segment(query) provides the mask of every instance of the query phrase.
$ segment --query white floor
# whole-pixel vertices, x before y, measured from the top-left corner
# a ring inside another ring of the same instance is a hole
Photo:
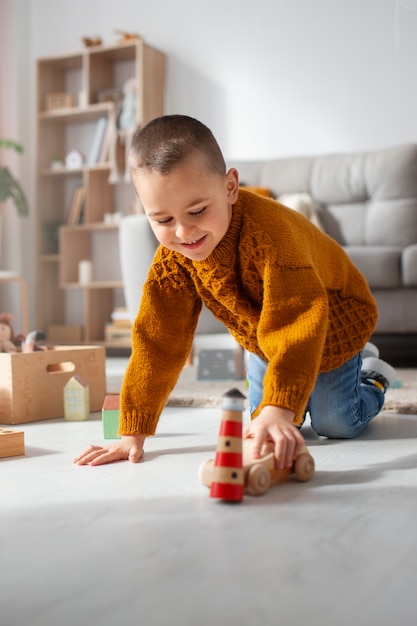
[[[88,422],[49,421],[23,425],[26,442],[26,456],[0,460],[0,626],[107,626],[118,624],[213,626],[277,626],[415,626],[417,621],[417,416],[382,413],[363,436],[353,441],[329,441],[317,438],[308,425],[302,430],[318,468],[312,482],[302,484],[291,479],[258,498],[247,496],[241,504],[229,504],[210,499],[208,491],[197,482],[199,463],[214,455],[220,416],[218,409],[170,409],[164,411],[157,435],[148,441],[145,461],[135,465],[126,462],[95,468],[74,466],[71,459],[88,443],[102,443],[101,414],[93,414]]]

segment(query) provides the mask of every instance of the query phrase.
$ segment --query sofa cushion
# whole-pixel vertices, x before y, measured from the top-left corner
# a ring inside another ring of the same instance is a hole
[[[402,248],[390,246],[345,246],[345,250],[352,261],[364,275],[371,289],[382,288],[398,288],[402,286],[401,274],[402,252]]]
[[[365,203],[369,196],[366,181],[366,154],[351,154],[349,155],[328,155],[315,158],[312,169],[310,183],[312,196],[321,204]]]
[[[228,163],[229,167],[236,167],[239,173],[239,178],[247,185],[264,187],[270,190],[274,198],[284,193],[305,192],[310,192],[310,178],[314,159],[310,157],[293,158],[282,158],[263,161],[236,161]]]
[[[374,200],[370,202],[365,216],[364,233],[365,243],[372,245],[381,245],[406,246],[411,244],[417,242],[417,214],[416,199],[396,198],[388,200]]]
[[[330,204],[320,206],[319,213],[325,232],[337,241],[340,245],[360,245],[364,244],[364,227],[366,216],[366,204],[360,202],[356,203]]]
[[[368,195],[375,200],[387,199],[405,199],[416,198],[417,149],[416,144],[403,144],[388,149],[369,152],[366,159],[366,182]]]
[[[285,158],[260,161],[238,161],[234,163],[246,184],[266,186],[276,198],[285,193],[309,193],[323,209],[320,217],[327,232],[343,245],[407,245],[417,242],[417,220],[415,214],[417,207],[417,146],[413,144],[405,144],[372,152]]]
[[[415,244],[404,248],[402,255],[402,269],[403,283],[405,287],[417,287],[417,244]]]

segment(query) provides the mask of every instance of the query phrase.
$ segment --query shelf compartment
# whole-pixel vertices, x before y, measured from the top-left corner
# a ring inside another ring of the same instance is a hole
[[[59,233],[60,261],[60,279],[59,283],[61,288],[79,287],[78,273],[80,261],[90,260],[92,264],[92,281],[87,286],[96,288],[121,287],[121,277],[118,244],[118,230],[116,226],[101,224],[97,227],[91,224],[78,226],[61,226]]]
[[[120,96],[127,81],[135,78],[137,85],[136,125],[142,126],[164,112],[165,54],[147,45],[140,39],[131,42],[83,49],[78,53],[39,59],[37,63],[37,107],[36,114],[37,136],[37,204],[36,208],[38,269],[37,280],[37,328],[46,332],[48,326],[83,326],[85,342],[105,342],[105,325],[110,321],[113,308],[124,305],[118,246],[118,217],[129,211],[138,210],[139,206],[132,186],[122,178],[116,185],[109,184],[110,162],[102,162],[73,169],[67,168],[52,169],[51,164],[56,157],[64,161],[69,151],[78,150],[88,159],[99,118],[109,119],[120,104]],[[85,187],[85,196],[81,223],[68,224],[69,212],[77,186]],[[83,260],[91,260],[93,270],[92,283],[79,285],[78,277],[79,263]],[[59,232],[57,248],[53,238],[57,227]],[[64,95],[54,101],[50,95]],[[60,108],[50,108],[56,105],[65,105]],[[118,161],[119,171],[124,169]],[[115,215],[114,222],[108,216]]]
[[[37,97],[38,103],[37,110],[41,112],[46,112],[46,99],[48,95],[55,93],[67,93],[71,95],[74,103],[78,103],[79,95],[81,91],[85,88],[85,70],[84,72],[85,58],[83,53],[79,53],[49,58],[39,59],[37,63],[38,90]],[[67,108],[57,110],[69,110]]]
[[[114,289],[102,289],[98,290],[89,290],[84,293],[85,301],[85,338],[92,342],[104,340],[105,326],[111,318],[111,314],[115,307]]]

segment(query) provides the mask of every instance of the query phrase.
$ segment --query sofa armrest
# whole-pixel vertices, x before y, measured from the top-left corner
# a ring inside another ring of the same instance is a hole
[[[403,285],[406,287],[417,287],[417,244],[413,244],[408,246],[403,250],[402,255],[402,273]]]
[[[147,277],[149,268],[152,262],[158,243],[149,224],[148,220],[144,214],[125,216],[120,222],[119,235],[120,265],[125,301],[130,317],[132,321],[136,318],[142,294],[142,289]]]

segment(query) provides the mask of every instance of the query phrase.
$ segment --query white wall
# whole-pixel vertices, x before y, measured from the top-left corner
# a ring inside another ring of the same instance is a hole
[[[416,79],[417,43],[417,0],[116,0],[59,0],[31,0],[32,63],[34,58],[79,49],[81,36],[99,34],[108,45],[118,40],[113,29],[120,28],[138,32],[151,44],[165,51],[169,57],[167,111],[191,114],[205,121],[214,131],[228,157],[268,157],[282,155],[376,148],[399,142],[417,140],[417,98]]]
[[[29,151],[33,157],[35,58],[80,50],[82,36],[100,35],[106,45],[118,41],[113,29],[119,28],[140,33],[148,43],[164,51],[168,57],[166,112],[191,114],[212,127],[227,158],[255,158],[375,149],[402,142],[417,141],[417,0],[86,0],[1,0],[16,6],[22,38],[26,44],[29,84],[23,89],[20,80],[18,102],[24,99],[25,109],[20,108],[20,122],[24,127],[30,110],[31,131]]]
[[[0,0],[0,137],[14,139],[22,143],[25,149],[24,156],[19,156],[12,150],[2,150],[1,163],[7,165],[16,177],[18,177],[30,198],[31,179],[30,154],[31,147],[30,130],[33,120],[33,111],[30,100],[29,75],[29,24],[27,7],[24,3],[13,0]],[[0,205],[0,269],[12,270],[24,276],[33,284],[33,255],[34,251],[33,232],[34,217],[19,219],[12,201]],[[21,328],[20,305],[20,291],[14,283],[0,286],[0,312],[11,312],[15,314],[14,327],[17,333]]]

